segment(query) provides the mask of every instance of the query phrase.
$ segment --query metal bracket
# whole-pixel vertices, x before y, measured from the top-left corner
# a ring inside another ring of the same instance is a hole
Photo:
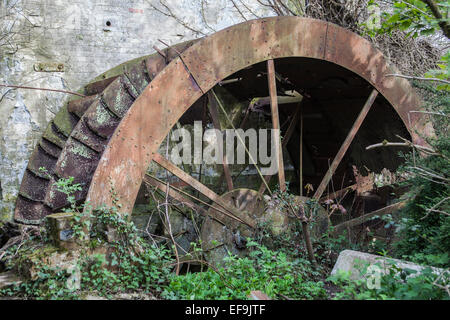
[[[63,72],[65,71],[65,67],[63,63],[53,62],[42,62],[38,63],[35,63],[34,66],[34,70],[37,72]]]

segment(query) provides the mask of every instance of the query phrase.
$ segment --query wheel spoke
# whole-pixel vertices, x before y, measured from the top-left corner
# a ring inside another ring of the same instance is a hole
[[[264,183],[266,184],[266,188],[267,188],[270,194],[272,193],[265,180],[255,160],[252,156],[245,144],[244,140],[242,138],[238,133],[236,136],[244,148],[250,160],[254,166],[263,182]],[[232,121],[228,115],[222,104],[219,99],[215,93],[213,89],[211,89],[211,92],[225,116],[227,120],[233,129],[236,131],[236,129]]]
[[[378,94],[377,90],[373,89],[370,95],[358,116],[347,136],[340,148],[328,170],[326,174],[322,180],[313,197],[315,199],[319,199],[322,195],[331,179],[334,173],[352,142],[361,125],[371,108]]]
[[[227,212],[220,208],[212,205],[194,196],[163,181],[147,173],[144,177],[143,181],[147,184],[157,188],[165,194],[167,190],[167,185],[169,185],[169,196],[187,206],[197,212],[203,215],[208,216],[213,219],[222,224],[223,225],[227,225],[222,221],[215,217],[211,216],[206,210],[189,199],[190,198],[197,201],[202,204],[213,209],[218,212],[227,215]]]
[[[377,210],[371,212],[361,216],[342,223],[335,226],[334,229],[334,233],[338,233],[341,231],[351,227],[359,225],[367,221],[372,218],[377,217],[379,217],[388,214],[392,214],[393,212],[398,210],[406,206],[407,201],[404,200]]]
[[[168,195],[172,198],[180,202],[190,208],[204,215],[207,212],[203,208],[197,205],[192,201],[177,191],[171,186],[169,184],[169,188]],[[161,181],[150,175],[146,174],[143,179],[144,183],[145,183],[159,189],[160,190],[164,193],[167,193],[167,184]]]
[[[280,128],[278,108],[278,102],[276,86],[275,70],[273,58],[267,61],[268,82],[270,97],[270,101],[272,117],[272,127],[275,131],[279,133]],[[286,188],[283,158],[281,142],[281,138],[279,135],[275,140],[275,147],[277,160],[279,184],[281,192],[286,190]]]
[[[227,211],[226,215],[229,217],[247,225],[252,228],[256,228],[255,227],[254,223],[250,221],[240,212],[235,208],[224,202],[220,197],[220,196],[200,182],[179,168],[174,164],[159,154],[157,152],[152,159],[159,165],[169,171],[180,179],[185,182],[218,205]]]
[[[301,111],[300,114],[300,148],[299,153],[300,151],[299,162],[299,192],[300,196],[303,196],[303,135],[304,131],[303,124],[303,111]]]
[[[299,106],[294,114],[294,115],[284,136],[282,142],[282,148],[286,148],[289,141],[295,128],[300,112],[301,104],[299,104]],[[266,183],[262,183],[259,189],[260,194],[264,193],[264,192],[266,188],[266,184],[268,184],[273,176],[274,175],[268,175],[264,177]]]
[[[356,190],[357,186],[357,184],[354,184],[334,192],[328,195],[324,196],[320,198],[319,202],[322,202],[326,200],[333,200],[341,196],[346,194],[348,192]]]
[[[210,113],[215,129],[220,130],[222,133],[222,129],[220,124],[218,111],[217,106],[217,102],[211,92],[208,92],[208,96],[209,104],[208,103]],[[226,153],[223,152],[223,169],[225,178],[227,183],[228,189],[230,191],[234,189],[233,184],[231,173],[228,165],[227,160]],[[222,135],[218,135],[216,139],[222,139]]]

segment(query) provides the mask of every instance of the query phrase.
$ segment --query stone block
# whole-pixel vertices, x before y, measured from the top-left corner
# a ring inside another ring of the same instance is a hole
[[[0,289],[11,286],[15,284],[20,284],[22,281],[16,274],[10,271],[11,272],[8,272],[0,273]]]
[[[73,213],[58,213],[47,216],[47,230],[49,234],[51,239],[56,247],[61,249],[74,250],[79,248],[79,243],[78,245],[74,237],[72,227]]]
[[[266,294],[260,291],[251,291],[248,297],[251,300],[271,300],[269,296]]]
[[[418,274],[427,267],[407,261],[380,256],[358,251],[349,250],[345,250],[340,253],[331,273],[332,275],[336,274],[340,271],[351,272],[350,279],[354,280],[358,280],[366,278],[360,272],[360,267],[368,264],[369,266],[377,266],[376,270],[373,267],[371,273],[373,275],[375,271],[381,275],[386,274],[390,267],[393,265],[403,270],[408,269],[416,271]],[[445,271],[439,268],[431,267],[436,274],[440,274]]]

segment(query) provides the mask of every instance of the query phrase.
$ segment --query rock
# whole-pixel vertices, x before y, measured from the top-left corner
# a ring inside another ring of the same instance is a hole
[[[1,248],[7,243],[9,239],[14,237],[20,235],[20,232],[19,227],[17,224],[9,222],[4,223],[4,224],[0,222],[0,248]]]
[[[287,214],[282,210],[280,210],[280,205],[277,200],[278,199],[273,199],[269,196],[265,195],[264,197],[265,203],[265,211],[261,221],[267,222],[269,227],[272,234],[276,236],[289,230],[289,218]]]
[[[152,294],[136,293],[118,293],[120,294],[115,294],[111,296],[111,300],[158,300]],[[92,294],[86,294],[88,295],[84,296],[83,300],[107,300],[109,299],[105,297]]]
[[[271,198],[265,194],[264,198],[266,205],[264,215],[262,219],[265,222],[269,222],[269,227],[272,234],[276,236],[282,233],[290,231],[291,222],[293,218],[289,217],[286,210],[282,209],[280,204],[280,200],[276,198]],[[313,217],[313,221],[312,228],[311,232],[314,237],[319,237],[327,231],[328,225],[328,216],[326,210],[320,206]],[[309,198],[305,197],[295,196],[294,199],[296,205],[304,205]]]
[[[22,281],[14,272],[10,271],[8,272],[0,273],[0,289],[16,284],[20,284]]]
[[[209,208],[208,214],[203,223],[201,231],[202,248],[204,251],[205,258],[209,263],[217,266],[224,265],[224,260],[230,254],[242,257],[248,254],[249,249],[245,246],[246,238],[253,237],[254,231],[247,226],[225,215],[221,212],[213,208]],[[240,188],[228,192],[221,196],[221,200],[233,206],[237,207],[241,215],[254,222],[261,218],[264,213],[264,201],[258,196],[258,192],[254,190],[244,188]]]
[[[80,256],[80,252],[76,250],[72,251],[63,250],[63,251],[56,247],[48,245],[41,246],[43,247],[33,249],[23,253],[16,259],[15,264],[18,273],[26,279],[37,280],[40,271],[44,265],[50,268],[57,268],[63,270],[68,270],[73,269],[76,265],[76,263]]]
[[[354,280],[365,279],[378,273],[381,275],[387,273],[391,265],[395,264],[395,266],[403,270],[408,269],[414,270],[420,273],[427,266],[423,266],[407,261],[380,256],[362,252],[350,250],[345,250],[340,253],[331,273],[332,275],[336,274],[340,271],[351,272],[350,279]],[[361,275],[359,268],[367,264],[369,265],[368,273],[365,275]],[[439,268],[431,267],[436,274],[440,274],[445,271]]]
[[[180,257],[182,257],[190,251],[192,241],[193,242],[197,242],[198,238],[194,225],[193,221],[183,214],[175,210],[171,209],[169,215],[172,233],[173,236],[177,245],[177,250]],[[164,228],[163,235],[168,238],[170,237],[169,229]]]
[[[107,298],[100,296],[98,296],[89,294],[87,295],[82,299],[87,300],[97,301],[102,300],[108,300]]]
[[[136,227],[141,233],[144,237],[148,231],[151,234],[155,234],[157,229],[160,224],[161,226],[161,220],[159,215],[157,211],[154,207],[149,205],[137,204],[133,210],[132,214],[131,219]]]
[[[259,291],[251,291],[248,297],[251,300],[271,300],[269,296],[268,296],[264,293],[258,290]]]

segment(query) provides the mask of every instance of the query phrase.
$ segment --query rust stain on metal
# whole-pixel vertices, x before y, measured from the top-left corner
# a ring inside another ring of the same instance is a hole
[[[211,36],[201,40],[182,53],[181,57],[204,92],[209,90],[220,81],[237,71],[254,64],[271,59],[295,56],[318,58],[322,58],[327,24],[321,21],[312,19],[301,19],[294,17],[274,17],[246,22],[220,31]]]
[[[414,128],[422,132],[425,124],[421,119],[425,118],[410,115],[411,123],[409,124],[408,114],[410,110],[417,110],[420,105],[420,99],[411,88],[409,82],[405,79],[391,77],[387,77],[386,74],[398,73],[395,68],[389,65],[382,53],[373,46],[370,42],[351,32],[336,25],[329,23],[327,35],[326,49],[324,59],[342,66],[356,73],[365,79],[379,91],[389,102],[395,109],[410,132],[415,143],[423,144],[424,141],[416,134]]]

